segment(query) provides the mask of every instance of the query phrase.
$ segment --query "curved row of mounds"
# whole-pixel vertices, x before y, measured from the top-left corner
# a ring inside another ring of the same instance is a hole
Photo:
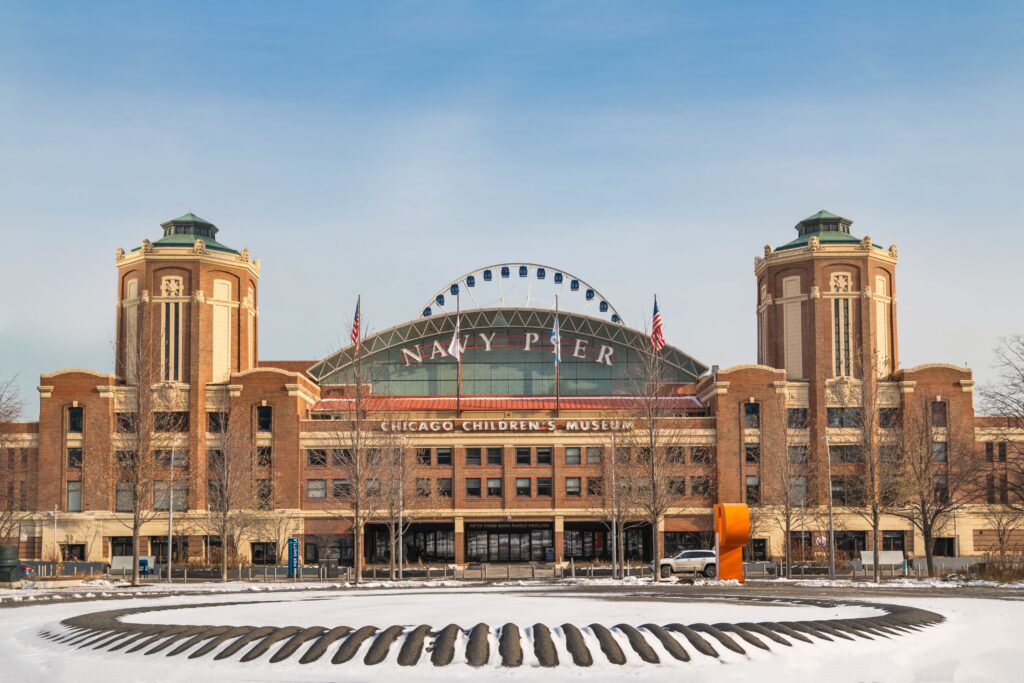
[[[40,632],[41,637],[73,648],[199,659],[225,660],[240,655],[238,661],[276,663],[295,658],[303,665],[324,660],[336,665],[352,662],[369,639],[361,663],[373,666],[386,660],[393,648],[397,648],[397,663],[403,667],[428,663],[441,667],[455,662],[457,649],[464,643],[464,661],[475,668],[492,663],[507,667],[523,666],[525,648],[531,648],[540,667],[553,667],[561,665],[590,666],[602,657],[612,664],[626,664],[627,656],[616,630],[640,660],[652,664],[660,663],[664,653],[684,663],[696,657],[718,658],[722,649],[745,655],[748,648],[767,650],[789,647],[796,641],[812,644],[839,640],[863,641],[907,635],[945,620],[934,612],[898,605],[775,598],[770,601],[830,608],[848,604],[884,610],[884,615],[859,618],[769,622],[617,625],[610,629],[597,623],[587,626],[599,645],[599,651],[589,647],[580,626],[566,623],[554,628],[539,622],[524,632],[513,622],[496,627],[497,653],[492,652],[491,626],[481,623],[467,629],[453,623],[440,629],[428,625],[383,627],[204,626],[129,623],[121,618],[146,612],[195,607],[191,605],[170,605],[102,611],[65,619],[58,630]],[[562,638],[569,659],[561,658],[554,638]],[[247,603],[228,602],[203,605],[207,607],[224,607]],[[662,656],[651,644],[660,643]]]

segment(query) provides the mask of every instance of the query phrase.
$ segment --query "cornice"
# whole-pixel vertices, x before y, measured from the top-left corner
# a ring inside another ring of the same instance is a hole
[[[118,268],[138,265],[147,261],[162,262],[198,262],[222,267],[243,268],[258,279],[261,271],[261,263],[259,259],[251,260],[247,249],[243,249],[239,254],[210,250],[197,250],[193,247],[161,247],[153,246],[147,241],[143,241],[143,247],[137,251],[126,252],[119,247],[116,251],[115,258]]]

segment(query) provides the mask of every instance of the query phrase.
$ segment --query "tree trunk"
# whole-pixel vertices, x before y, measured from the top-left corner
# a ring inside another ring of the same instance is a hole
[[[362,531],[359,526],[354,524],[353,529],[354,538],[353,541],[353,555],[354,577],[354,581],[357,585],[361,582],[362,574]]]
[[[787,579],[791,578],[792,562],[792,554],[791,523],[787,517],[785,528],[784,548],[785,558],[785,575]]]
[[[389,525],[389,544],[390,548],[389,557],[389,579],[394,582],[397,578],[396,573],[396,531],[393,525]]]
[[[880,558],[879,555],[880,515],[879,510],[875,507],[872,514],[872,539],[873,547],[872,551],[873,563],[873,579],[874,583],[879,584],[881,579],[879,562]]]
[[[140,556],[139,540],[140,525],[136,520],[133,524],[132,532],[133,542],[133,562],[131,586],[140,586],[139,566]]]
[[[654,568],[653,575],[653,582],[660,582],[660,572],[658,566],[658,562],[660,558],[659,547],[658,520],[656,516],[651,518],[651,535],[652,547],[651,551],[652,555],[652,564]]]

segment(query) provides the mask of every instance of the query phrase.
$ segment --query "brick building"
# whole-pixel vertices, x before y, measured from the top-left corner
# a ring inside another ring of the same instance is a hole
[[[568,273],[530,264],[492,266],[462,277],[437,294],[417,318],[362,339],[358,360],[351,345],[320,361],[265,361],[258,356],[260,262],[219,242],[215,225],[189,214],[163,224],[163,238],[117,254],[117,354],[114,374],[72,368],[40,375],[39,422],[3,425],[4,504],[30,511],[19,526],[23,557],[49,559],[59,550],[67,557],[104,561],[131,553],[126,516],[134,502],[120,484],[97,474],[138,442],[128,423],[140,406],[174,425],[162,430],[157,481],[140,506],[159,510],[145,526],[142,553],[165,556],[168,506],[176,509],[177,561],[203,561],[220,542],[200,521],[213,509],[209,469],[226,448],[227,424],[245,439],[256,511],[273,522],[248,532],[236,552],[259,563],[280,562],[285,538],[298,537],[309,562],[328,552],[350,562],[353,551],[347,481],[335,465],[354,406],[354,377],[368,378],[368,425],[402,449],[431,505],[419,511],[405,535],[405,556],[415,562],[606,560],[610,545],[603,489],[610,449],[628,450],[637,425],[634,386],[650,341],[626,325],[596,290]],[[863,483],[864,413],[871,414],[880,450],[906,414],[924,414],[937,460],[969,452],[973,468],[987,476],[989,495],[974,487],[950,493],[971,498],[938,533],[936,554],[984,553],[991,538],[981,511],[998,497],[999,459],[1005,459],[1007,430],[974,414],[971,370],[941,363],[902,369],[898,363],[896,250],[850,234],[851,220],[822,211],[797,224],[797,238],[756,258],[757,364],[711,369],[673,346],[664,347],[664,421],[672,427],[666,482],[674,499],[659,524],[658,549],[652,549],[649,529],[638,523],[624,534],[628,554],[635,559],[709,544],[712,502],[747,502],[762,510],[775,504],[780,484],[770,464],[781,458],[799,471],[785,480],[821,510],[830,494],[836,506],[837,547],[847,555],[871,545],[855,488]],[[561,360],[556,381],[551,338],[555,312],[550,305],[482,306],[451,312],[452,295],[527,282],[553,284],[568,299],[578,294],[584,311],[559,310]],[[920,556],[922,540],[905,518],[883,517],[883,547]],[[777,557],[783,550],[783,532],[765,513],[756,513],[754,557]],[[813,555],[825,528],[820,514],[790,530],[796,550]],[[369,520],[364,551],[367,561],[384,562],[390,551],[381,519]],[[457,318],[463,340],[461,369],[448,350]]]

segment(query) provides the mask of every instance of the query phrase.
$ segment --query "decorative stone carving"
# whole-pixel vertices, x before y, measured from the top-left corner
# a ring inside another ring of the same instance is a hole
[[[196,290],[193,295],[193,300],[201,304],[205,302],[205,296],[203,290]]]
[[[248,248],[243,248],[240,253],[238,257],[240,261],[245,262],[249,262],[249,252]]]
[[[253,263],[255,268],[256,272],[259,273],[261,269],[261,263],[260,259],[255,259]]]
[[[772,248],[770,245],[766,244],[765,246],[764,244],[764,257],[767,258],[772,252]]]
[[[849,273],[834,273],[831,278],[831,292],[851,292],[851,281]]]
[[[866,250],[870,250],[872,246],[872,241],[871,236],[867,235],[862,239],[861,244],[862,248]]]
[[[809,240],[809,249],[812,251],[821,251],[822,247],[818,236],[812,236]]]
[[[142,291],[142,300],[144,303],[148,303],[150,301],[150,297],[148,289]]]
[[[150,239],[144,239],[141,244],[142,252],[147,253],[151,252],[153,248]]]
[[[118,247],[115,252],[115,258],[117,262],[122,261],[125,257],[125,252],[123,248]]]
[[[810,289],[810,297],[813,299],[819,299],[821,296],[820,289],[818,285],[812,285]]]
[[[181,297],[183,293],[183,281],[181,277],[163,277],[161,285],[161,295],[164,297]]]
[[[870,286],[866,286],[862,293],[862,297],[865,299],[869,299],[872,298],[872,291]]]
[[[754,261],[755,266],[755,270],[761,267],[765,262],[766,261],[762,258],[757,256],[755,256]]]
[[[898,255],[898,248],[896,244],[895,243],[890,246],[889,251],[890,255],[895,259]]]
[[[243,299],[242,304],[243,308],[249,311],[254,311],[254,290],[250,287],[247,293]]]
[[[206,254],[206,247],[205,242],[201,239],[195,239],[193,246],[193,253],[198,254]]]

